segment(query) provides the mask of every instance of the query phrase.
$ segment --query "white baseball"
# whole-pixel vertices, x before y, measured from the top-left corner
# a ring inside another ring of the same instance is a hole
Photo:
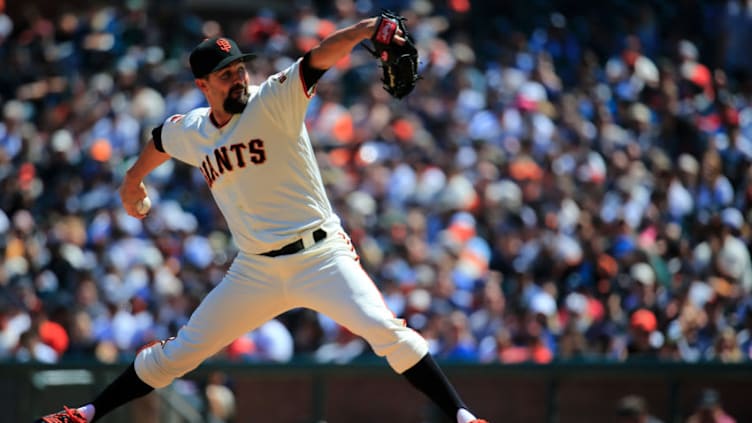
[[[146,197],[141,200],[138,201],[136,205],[136,210],[139,214],[144,215],[146,215],[149,211],[151,207],[151,201],[149,197]]]

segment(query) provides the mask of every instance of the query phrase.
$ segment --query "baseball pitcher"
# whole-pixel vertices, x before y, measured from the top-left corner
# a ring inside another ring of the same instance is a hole
[[[120,192],[123,206],[129,215],[142,219],[148,212],[148,194],[142,180],[155,168],[172,157],[200,170],[240,250],[222,281],[207,295],[185,326],[172,338],[148,345],[138,353],[133,363],[91,402],[77,408],[69,408],[41,418],[37,422],[95,422],[120,405],[170,384],[243,334],[292,308],[305,307],[324,313],[355,334],[362,336],[379,356],[385,357],[390,366],[440,407],[449,418],[460,423],[481,422],[469,410],[429,354],[426,341],[388,310],[376,286],[360,265],[358,255],[328,200],[303,118],[318,81],[324,72],[361,42],[370,39],[380,48],[380,59],[388,64],[391,45],[408,51],[399,54],[400,66],[411,80],[393,89],[395,97],[405,96],[418,78],[411,72],[414,48],[400,16],[384,14],[336,31],[294,63],[257,86],[251,86],[246,62],[255,56],[242,53],[232,39],[222,37],[203,40],[190,54],[190,66],[197,86],[205,96],[208,106],[169,117],[152,131],[153,135],[124,179]],[[389,92],[395,80],[391,77],[384,85]]]

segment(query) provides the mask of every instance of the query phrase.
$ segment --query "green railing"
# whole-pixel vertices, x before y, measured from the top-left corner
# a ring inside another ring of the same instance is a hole
[[[615,421],[613,409],[620,396],[636,393],[645,397],[653,414],[667,423],[683,422],[694,409],[698,395],[703,388],[712,387],[720,391],[724,406],[740,423],[752,422],[752,363],[734,364],[707,363],[699,364],[644,362],[638,363],[569,362],[546,365],[474,365],[442,363],[444,369],[470,406],[492,422],[586,423]],[[184,378],[201,384],[210,373],[217,372],[230,376],[237,401],[237,422],[261,421],[252,416],[270,416],[265,421],[281,423],[347,422],[445,422],[436,409],[381,361],[368,361],[346,365],[323,365],[301,362],[278,365],[207,362]],[[126,364],[112,365],[93,362],[68,362],[53,366],[0,362],[0,402],[9,422],[28,422],[41,413],[66,403],[74,405],[90,398],[118,374]],[[151,418],[156,422],[203,422],[202,411],[174,385],[115,413],[103,422],[144,422]],[[152,414],[140,412],[139,407],[153,409]]]

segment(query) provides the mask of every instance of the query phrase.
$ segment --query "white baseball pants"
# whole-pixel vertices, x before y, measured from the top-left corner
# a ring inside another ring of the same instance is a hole
[[[165,387],[175,379],[194,369],[204,360],[222,349],[236,338],[284,312],[297,307],[306,307],[325,314],[355,334],[362,336],[371,346],[376,354],[386,358],[389,364],[399,374],[413,366],[428,352],[428,346],[422,336],[410,329],[387,308],[379,291],[362,267],[347,235],[342,230],[330,234],[323,240],[295,254],[272,257],[240,253],[235,259],[222,281],[208,294],[176,337],[168,342],[157,343],[139,352],[135,360],[135,371],[145,383],[155,388]]]

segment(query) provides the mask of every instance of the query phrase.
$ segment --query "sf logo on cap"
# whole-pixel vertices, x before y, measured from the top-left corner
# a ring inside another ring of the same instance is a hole
[[[231,50],[231,46],[229,42],[225,39],[221,38],[216,41],[217,46],[222,50],[225,52],[229,52]]]

